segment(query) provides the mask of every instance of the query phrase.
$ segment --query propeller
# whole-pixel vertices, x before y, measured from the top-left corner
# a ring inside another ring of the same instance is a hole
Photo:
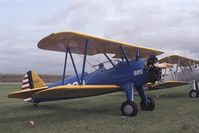
[[[158,58],[156,56],[152,55],[146,60],[146,64],[145,69],[147,73],[148,81],[148,82],[153,83],[157,82],[155,81],[159,81],[161,80],[162,68],[166,68],[171,66],[171,64],[167,63],[158,63]]]
[[[154,63],[154,66],[158,68],[164,68],[162,69],[169,68],[173,67],[173,65],[169,63],[163,62],[165,63]]]

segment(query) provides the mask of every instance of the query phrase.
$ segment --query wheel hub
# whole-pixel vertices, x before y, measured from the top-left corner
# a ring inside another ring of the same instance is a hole
[[[130,105],[126,105],[124,108],[125,113],[128,115],[130,115],[133,111],[133,107]]]
[[[191,95],[192,97],[196,97],[197,96],[196,92],[192,92]]]

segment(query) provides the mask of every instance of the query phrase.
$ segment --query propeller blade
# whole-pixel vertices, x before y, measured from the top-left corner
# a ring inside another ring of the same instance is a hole
[[[173,67],[173,65],[169,63],[163,62],[165,63],[155,63],[154,66],[160,68],[168,68]]]

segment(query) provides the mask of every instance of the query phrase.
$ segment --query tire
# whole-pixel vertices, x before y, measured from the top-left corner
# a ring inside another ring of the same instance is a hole
[[[33,108],[37,108],[38,107],[38,103],[33,103],[32,107],[33,105]]]
[[[199,91],[195,90],[191,90],[189,93],[189,97],[193,98],[197,98],[199,95]]]
[[[138,108],[135,102],[131,101],[126,101],[122,104],[121,108],[121,112],[123,116],[136,116],[138,112]]]
[[[146,101],[142,100],[141,100],[140,104],[140,108],[145,111],[153,111],[155,108],[155,103],[153,99],[149,97],[148,96]]]

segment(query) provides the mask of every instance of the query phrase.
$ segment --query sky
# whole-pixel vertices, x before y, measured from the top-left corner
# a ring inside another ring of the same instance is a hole
[[[40,73],[57,74],[61,74],[63,70],[64,58],[64,54],[59,52],[45,51],[36,47],[39,40],[52,33],[70,30],[76,31],[98,36],[130,43],[147,47],[159,49],[165,51],[166,55],[177,54],[191,58],[199,59],[199,1],[197,0],[0,0],[0,73],[25,73],[29,70],[34,70]],[[75,56],[75,58],[77,65],[81,64],[82,58]],[[71,63],[68,63],[68,73],[72,73],[72,68]],[[95,63],[96,58],[92,58],[89,62]]]

